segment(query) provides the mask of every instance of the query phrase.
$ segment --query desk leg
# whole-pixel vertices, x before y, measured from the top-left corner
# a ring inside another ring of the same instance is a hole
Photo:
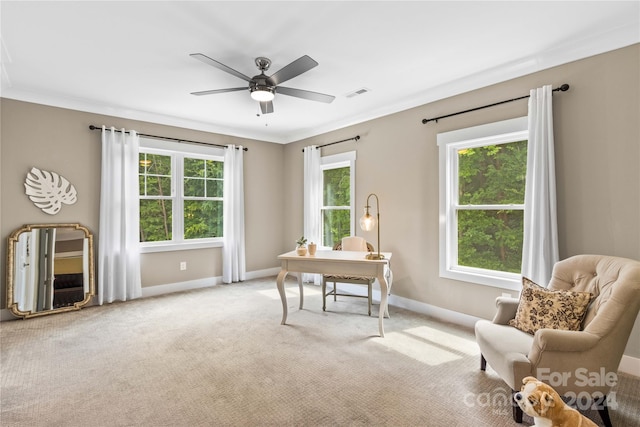
[[[302,276],[303,278],[303,273],[299,272],[297,275],[298,278],[299,292],[300,299],[299,304],[299,309],[302,310],[303,308],[303,281]]]
[[[380,337],[384,337],[383,319],[386,312],[388,314],[388,284],[384,275],[384,269],[381,269],[378,273],[377,277],[379,282],[381,295],[381,301],[379,311],[379,329]]]
[[[277,288],[281,298],[283,310],[283,314],[281,323],[283,326],[286,322],[288,312],[287,305],[286,294],[284,288],[284,281],[289,271],[282,269],[277,277]]]

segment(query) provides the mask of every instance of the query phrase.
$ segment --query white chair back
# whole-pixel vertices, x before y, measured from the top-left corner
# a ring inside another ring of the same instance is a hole
[[[342,238],[342,250],[347,251],[361,251],[366,252],[368,251],[367,247],[367,243],[365,239],[361,237],[355,236],[346,237]]]

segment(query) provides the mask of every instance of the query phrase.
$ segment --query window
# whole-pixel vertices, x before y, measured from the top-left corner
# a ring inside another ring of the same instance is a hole
[[[523,235],[524,197],[527,157],[527,117],[439,134],[438,139],[440,154],[440,274],[443,277],[515,290],[519,290]]]
[[[352,235],[355,222],[353,189],[355,180],[355,151],[343,154],[321,157],[322,184],[321,225],[322,246],[330,248],[344,237]]]
[[[164,141],[159,142],[141,138],[139,157],[140,225],[140,241],[144,252],[218,246],[222,244],[223,221],[223,178],[224,164],[223,149],[217,149],[198,147]]]

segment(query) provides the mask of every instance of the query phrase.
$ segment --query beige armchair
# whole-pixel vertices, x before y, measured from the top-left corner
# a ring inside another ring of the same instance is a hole
[[[509,321],[515,317],[519,303],[518,299],[499,297],[496,302],[498,309],[493,321],[481,320],[475,324],[476,339],[481,352],[481,369],[485,371],[487,362],[515,393],[521,389],[523,377],[533,376],[550,385],[560,394],[583,406],[586,396],[588,405],[595,404],[605,425],[611,426],[607,404],[607,396],[617,379],[617,370],[640,307],[640,262],[624,258],[594,255],[579,255],[558,262],[554,267],[548,290],[569,290],[579,292],[589,292],[593,295],[579,330],[539,329],[532,335],[509,325]],[[513,416],[516,422],[522,422],[522,411],[514,403]]]

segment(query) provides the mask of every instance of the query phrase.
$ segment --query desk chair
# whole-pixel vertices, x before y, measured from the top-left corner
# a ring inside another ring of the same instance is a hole
[[[368,315],[371,316],[372,296],[372,285],[375,281],[375,277],[340,275],[324,274],[322,281],[323,307],[323,311],[326,311],[326,296],[330,295],[334,295],[334,301],[337,301],[337,295],[344,296],[368,298]],[[374,252],[373,246],[361,237],[352,236],[343,238],[342,241],[333,246],[333,250],[359,251],[366,252]],[[337,292],[337,287],[336,282],[367,285],[368,291],[366,296],[362,295],[346,294]],[[326,293],[326,281],[333,282],[333,289]],[[365,256],[363,252],[363,257]]]

